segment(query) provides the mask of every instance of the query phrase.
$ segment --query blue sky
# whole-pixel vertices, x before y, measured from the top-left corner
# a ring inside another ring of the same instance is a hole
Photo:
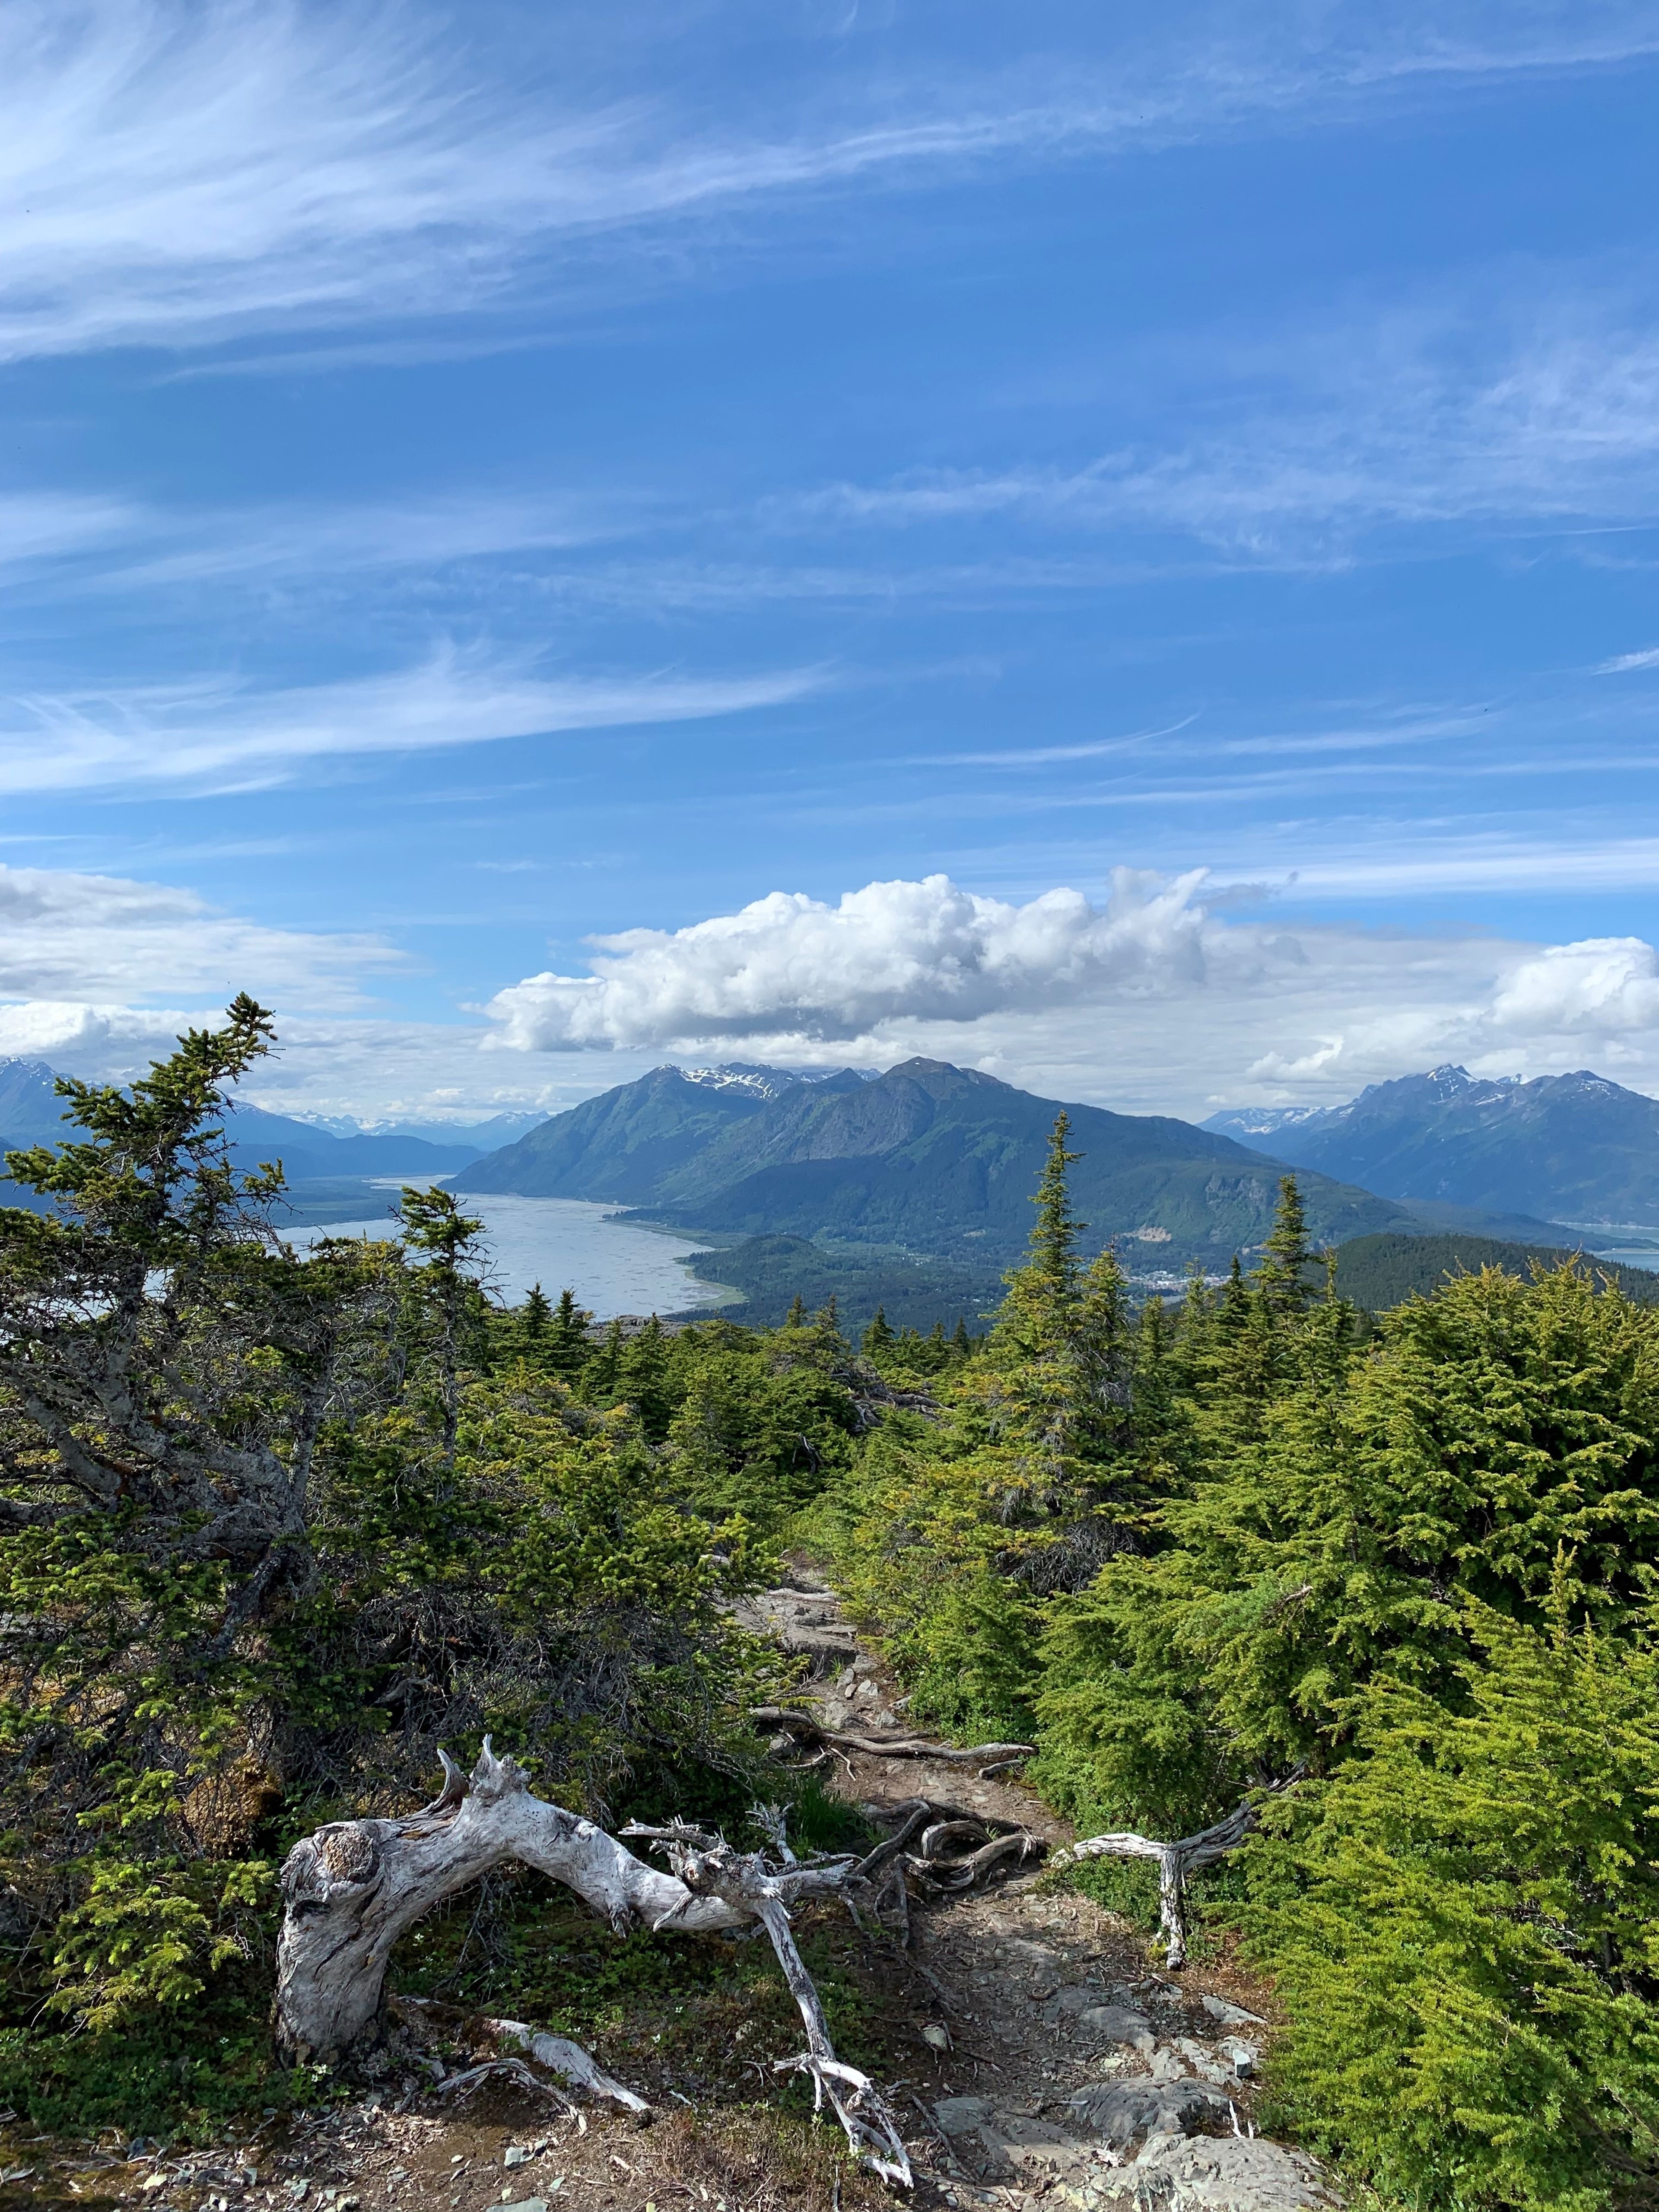
[[[1655,253],[1659,5],[1175,8],[875,4],[378,7],[15,0],[0,21],[0,1048],[122,1073],[240,985],[276,1004],[289,1048],[261,1090],[272,1104],[371,1117],[568,1103],[669,1056],[890,1061],[922,1049],[1073,1097],[1196,1114],[1221,1101],[1328,1097],[1448,1057],[1495,1073],[1588,1066],[1658,1091],[1659,261]]]

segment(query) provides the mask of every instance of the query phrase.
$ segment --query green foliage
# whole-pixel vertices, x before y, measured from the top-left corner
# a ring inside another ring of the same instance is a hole
[[[1110,1261],[1085,1271],[1066,1190],[1066,1128],[1055,1128],[1029,1266],[1016,1273],[987,1347],[941,1390],[941,1418],[890,1418],[820,1510],[848,1591],[915,1687],[915,1709],[962,1732],[1036,1728],[1033,1780],[1085,1826],[1190,1835],[1262,1784],[1305,1778],[1266,1803],[1267,1831],[1204,1882],[1212,1915],[1244,1930],[1292,2019],[1273,2081],[1281,2118],[1397,2203],[1448,2211],[1645,2202],[1659,2182],[1659,1947],[1655,1944],[1659,1702],[1650,1597],[1659,1559],[1659,1316],[1575,1269],[1460,1276],[1368,1326],[1319,1274],[1292,1181],[1256,1268],[1127,1320]],[[1078,1877],[1144,1926],[1153,1917],[1147,1870],[1106,1865]]]
[[[761,1571],[758,1541],[851,1455],[860,1370],[830,1322],[763,1339],[720,1323],[594,1342],[572,1292],[501,1314],[480,1287],[476,1223],[445,1191],[406,1190],[395,1241],[292,1249],[270,1224],[281,1176],[235,1172],[223,1136],[224,1091],[270,1046],[269,1018],[241,1000],[222,1032],[193,1032],[131,1092],[66,1083],[71,1141],[9,1157],[52,1210],[0,1213],[0,2073],[35,2077],[29,2110],[180,2121],[235,2094],[271,2100],[262,2060],[238,2058],[210,2094],[196,2066],[210,2022],[225,2051],[264,2051],[276,1866],[293,1838],[342,1813],[398,1809],[428,1790],[440,1742],[465,1758],[492,1728],[551,1790],[599,1813],[675,1809],[690,1796],[735,1818],[769,1771],[743,1715],[777,1687],[771,1656],[733,1627],[728,1601]]]
[[[1659,2176],[1659,2016],[1652,2003],[1659,1937],[1659,1663],[1646,1632],[1634,1643],[1569,1628],[1566,1575],[1561,1576],[1544,1631],[1468,1600],[1462,1610],[1470,1650],[1450,1705],[1410,1682],[1380,1677],[1357,1699],[1351,1718],[1356,1752],[1334,1778],[1274,1809],[1272,1837],[1251,1853],[1245,1925],[1295,2022],[1276,2059],[1273,2086],[1287,2118],[1384,2189],[1420,2205],[1599,2208]]]
[[[394,1238],[294,1251],[270,1225],[280,1176],[235,1172],[222,1133],[223,1093],[270,1043],[264,1010],[239,1000],[223,1031],[194,1033],[132,1091],[65,1085],[71,1140],[9,1157],[41,1206],[0,1215],[0,2094],[41,2124],[210,2127],[218,2113],[315,2093],[303,2075],[273,2087],[265,2039],[276,1868],[295,1837],[342,1813],[400,1808],[428,1786],[440,1742],[465,1757],[493,1729],[552,1794],[605,1818],[692,1808],[738,1832],[768,1771],[743,1715],[780,1687],[775,1657],[735,1628],[731,1607],[786,1540],[817,1542],[912,1690],[915,1714],[968,1737],[1037,1735],[1039,1782],[1085,1823],[1190,1833],[1259,1785],[1302,1777],[1206,1893],[1273,1976],[1291,2021],[1273,2087],[1289,2121],[1378,2188],[1429,2212],[1607,2207],[1659,2185],[1656,1795],[1659,1790],[1659,1313],[1574,1270],[1463,1275],[1367,1324],[1320,1273],[1293,1181],[1253,1269],[1131,1315],[1114,1255],[1085,1252],[1066,1115],[1053,1127],[1030,1247],[986,1340],[877,1297],[854,1352],[833,1281],[799,1274],[779,1326],[594,1327],[571,1289],[502,1311],[481,1286],[476,1224],[446,1192],[406,1191]],[[726,2033],[759,1996],[753,1954],[632,1943],[595,1963],[567,1905],[518,1875],[434,1917],[403,1954],[417,1983],[604,2038]],[[843,1843],[849,1814],[809,1785],[796,1810],[802,1842]],[[828,1995],[857,2045],[858,1996],[827,1951]],[[1091,1875],[1141,1913],[1145,1869]]]
[[[997,1263],[924,1256],[898,1247],[812,1240],[799,1236],[762,1235],[693,1255],[688,1265],[702,1280],[728,1286],[741,1295],[742,1304],[729,1310],[732,1317],[756,1326],[787,1326],[789,1306],[799,1294],[804,1309],[819,1307],[832,1291],[837,1295],[848,1329],[861,1334],[879,1307],[890,1327],[925,1333],[939,1322],[948,1330],[956,1316],[967,1334],[999,1295]]]
[[[1392,1308],[1413,1296],[1433,1294],[1449,1278],[1494,1267],[1527,1282],[1537,1274],[1571,1264],[1595,1282],[1609,1281],[1635,1304],[1659,1303],[1659,1276],[1639,1267],[1614,1264],[1568,1248],[1536,1246],[1460,1233],[1422,1236],[1385,1234],[1359,1237],[1341,1244],[1336,1250],[1338,1291],[1358,1306],[1376,1312]]]
[[[915,1690],[918,1712],[961,1729],[1029,1728],[1041,1634],[1055,1592],[1088,1582],[1103,1557],[1133,1537],[1128,1522],[1156,1476],[1128,1415],[1134,1352],[1118,1269],[1109,1251],[1085,1266],[1066,1191],[1068,1125],[1062,1113],[1052,1134],[1027,1264],[1010,1273],[1003,1308],[979,1356],[967,1357],[940,1332],[917,1364],[937,1395],[933,1409],[892,1415],[870,1437],[855,1466],[826,1500],[815,1523],[833,1553],[854,1610],[882,1628],[892,1658]],[[899,1338],[873,1355],[891,1373],[910,1352]]]
[[[1628,1607],[1659,1547],[1658,1326],[1652,1315],[1565,1270],[1525,1285],[1498,1273],[1462,1279],[1388,1316],[1380,1340],[1361,1353],[1332,1303],[1278,1319],[1255,1291],[1237,1312],[1218,1300],[1193,1368],[1188,1480],[1156,1510],[1146,1554],[1115,1558],[1053,1624],[1042,1711],[1049,1759],[1073,1802],[1196,1826],[1235,1802],[1252,1778],[1304,1765],[1320,1771],[1346,1745],[1345,1702],[1382,1665],[1445,1695],[1468,1648],[1458,1601],[1467,1594],[1518,1619],[1539,1619],[1561,1547],[1568,1547],[1571,1601],[1613,1622]]]

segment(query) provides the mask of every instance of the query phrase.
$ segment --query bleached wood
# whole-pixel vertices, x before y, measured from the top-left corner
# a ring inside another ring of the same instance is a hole
[[[891,1849],[799,1863],[783,1837],[781,1813],[757,1808],[778,1863],[734,1850],[718,1837],[680,1823],[669,1829],[629,1828],[623,1833],[666,1845],[672,1871],[660,1872],[597,1826],[530,1794],[525,1772],[510,1759],[497,1759],[488,1739],[470,1778],[444,1754],[445,1786],[432,1804],[401,1820],[379,1819],[331,1824],[295,1846],[282,1870],[285,1911],[278,1942],[276,2017],[279,2047],[300,2061],[334,2058],[366,2036],[380,2016],[388,1956],[399,1936],[441,1900],[507,1860],[532,1865],[574,1891],[620,1934],[638,1927],[710,1932],[758,1922],[765,1928],[806,2028],[806,2053],[778,2063],[812,2078],[816,2111],[829,2101],[856,2153],[890,2183],[910,2186],[910,2167],[899,2128],[874,2082],[836,2058],[817,1991],[793,1943],[788,1907],[802,1899],[847,1893],[893,1862]],[[648,2116],[646,2102],[604,2074],[580,2047],[511,2021],[486,2023],[562,2078]]]
[[[277,1951],[277,2030],[280,2046],[299,2058],[325,2058],[357,2043],[380,2016],[387,1960],[398,1939],[442,1899],[509,1860],[531,1865],[574,1890],[619,1934],[672,1918],[690,1931],[740,1926],[750,1917],[716,1897],[694,1899],[675,1878],[641,1860],[595,1824],[530,1794],[525,1771],[511,1759],[496,1759],[488,1741],[470,1778],[446,1758],[446,1786],[431,1805],[402,1820],[369,1819],[327,1826],[293,1847],[282,1872],[284,1911]]]
[[[794,1943],[788,1910],[792,1885],[809,1883],[820,1893],[843,1892],[869,1863],[842,1859],[775,1875],[758,1854],[740,1854],[717,1837],[681,1823],[671,1828],[629,1827],[622,1832],[656,1841],[667,1850],[674,1871],[695,1896],[718,1896],[752,1914],[765,1928],[805,2027],[807,2050],[794,2058],[775,2062],[775,2070],[799,2071],[813,2081],[815,2113],[829,2101],[855,2154],[890,2184],[908,2188],[914,2185],[909,2160],[896,2117],[870,2077],[837,2060],[817,1991]]]
[[[1185,1887],[1189,1874],[1223,1857],[1237,1847],[1258,1823],[1255,1808],[1247,1802],[1212,1827],[1191,1837],[1164,1844],[1131,1832],[1104,1833],[1077,1841],[1054,1856],[1051,1869],[1101,1856],[1156,1858],[1159,1867],[1160,1929],[1164,1939],[1166,1965],[1176,1969],[1187,1963],[1187,1941],[1184,1917]]]

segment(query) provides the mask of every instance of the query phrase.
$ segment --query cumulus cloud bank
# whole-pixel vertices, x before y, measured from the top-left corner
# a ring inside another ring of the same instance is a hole
[[[506,1045],[534,1051],[650,1046],[681,1039],[792,1036],[809,1042],[854,1041],[897,1018],[959,1023],[1013,1008],[1054,1005],[1103,988],[1138,988],[1170,977],[1201,978],[1206,916],[1193,902],[1201,871],[1164,883],[1120,869],[1103,910],[1072,889],[1053,890],[1021,906],[964,891],[944,875],[868,884],[831,906],[799,893],[774,892],[739,910],[672,933],[643,928],[594,939],[593,975],[584,978],[544,972],[499,994],[489,1007]]]
[[[500,993],[488,1007],[495,1045],[531,1052],[749,1049],[781,1058],[816,1056],[828,1044],[868,1065],[927,1051],[1073,1095],[1192,1112],[1209,1097],[1346,1097],[1364,1083],[1458,1056],[1492,1073],[1581,1064],[1591,1054],[1622,1079],[1659,1086],[1659,954],[1638,938],[1546,946],[1229,917],[1203,902],[1204,871],[1165,878],[1121,868],[1103,905],[1062,888],[1019,904],[974,894],[944,876],[869,884],[831,903],[784,891],[674,932],[644,928],[592,940],[591,975],[538,974]]]
[[[1456,1059],[1489,1075],[1587,1066],[1659,1096],[1659,951],[1634,936],[1545,945],[1338,925],[1286,926],[1266,908],[1208,899],[1203,870],[1166,878],[1121,868],[1103,902],[1061,887],[1020,902],[972,893],[945,876],[870,884],[832,902],[781,891],[676,931],[640,928],[592,940],[590,974],[532,975],[497,994],[481,1024],[378,1019],[361,995],[364,979],[399,956],[380,939],[289,932],[216,911],[187,890],[108,877],[0,867],[0,1048],[87,1073],[127,1075],[244,988],[277,1006],[284,1053],[261,1073],[260,1096],[299,1110],[428,1114],[537,1103],[553,1112],[642,1072],[655,1057],[760,1057],[885,1066],[916,1053],[954,1060],[1049,1096],[1198,1116],[1214,1103],[1346,1098],[1365,1083]]]

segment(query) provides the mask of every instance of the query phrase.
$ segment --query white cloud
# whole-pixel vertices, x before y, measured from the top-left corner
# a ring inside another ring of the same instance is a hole
[[[348,1006],[360,1001],[359,979],[366,970],[398,965],[400,957],[382,940],[368,936],[290,932],[220,913],[190,891],[112,877],[0,866],[0,1000],[30,1002],[8,1009],[9,1035],[37,1036],[32,1049],[47,1050],[51,1038],[92,1043],[100,1032],[112,1040],[133,1003],[164,994],[171,1000],[220,1000],[243,988],[268,1000],[301,998],[313,1007]],[[170,1012],[132,1015],[132,1022],[160,1024],[167,1035],[179,1017]]]
[[[1601,674],[1620,673],[1659,668],[1659,647],[1630,652],[1600,663],[1595,672]]]
[[[15,699],[0,728],[0,791],[22,793],[166,781],[269,778],[305,761],[330,757],[414,750],[561,732],[702,719],[799,699],[818,681],[809,671],[726,679],[667,674],[632,678],[538,678],[518,664],[446,648],[416,668],[381,676],[294,689],[260,690],[222,677],[100,692],[40,694]]]
[[[1522,962],[1505,976],[1492,1002],[1492,1018],[1496,1027],[1523,1036],[1583,1034],[1607,1036],[1659,1029],[1659,955],[1642,939],[1595,939],[1547,948],[1535,958]]]
[[[785,1036],[814,1042],[862,1038],[895,1018],[963,1023],[1014,1006],[1047,1005],[1093,993],[1202,973],[1204,915],[1190,903],[1200,874],[1157,885],[1120,870],[1109,906],[1097,910],[1081,893],[1057,889],[1019,907],[962,890],[944,876],[870,884],[830,906],[802,895],[775,892],[739,910],[673,933],[642,929],[593,939],[595,975],[586,979],[544,973],[501,993],[489,1006],[508,1047],[540,1050],[651,1046],[681,1039]]]
[[[805,190],[1025,152],[1050,159],[1080,147],[1164,143],[1501,70],[1577,66],[1652,50],[1653,24],[1641,7],[1438,10],[1423,21],[1398,6],[1311,34],[1304,18],[1251,20],[1242,40],[1207,24],[1172,24],[1162,47],[1100,30],[1089,56],[1060,55],[1037,73],[1025,33],[974,78],[927,52],[896,68],[830,70],[823,44],[803,42],[794,72],[763,84],[775,133],[760,140],[714,126],[687,103],[709,57],[687,69],[673,40],[705,33],[649,8],[551,18],[545,45],[489,73],[487,32],[462,47],[435,13],[343,0],[14,0],[0,15],[0,195],[15,211],[0,236],[0,352],[21,354],[124,343],[191,344],[252,332],[323,329],[502,306],[552,247],[579,258],[592,240]]]
[[[18,568],[53,562],[114,542],[135,528],[139,511],[118,499],[93,495],[77,495],[48,490],[0,494],[0,568]]]
[[[102,586],[127,589],[280,578],[290,582],[412,566],[432,567],[503,554],[569,549],[617,537],[626,528],[624,501],[613,498],[604,505],[569,497],[472,495],[349,507],[274,506],[154,512],[143,516],[146,549],[143,556],[102,564],[98,579]],[[0,557],[4,557],[5,507],[0,502]]]
[[[1590,1054],[1618,1079],[1659,1089],[1659,956],[1640,939],[1539,947],[1487,937],[1439,938],[1352,926],[1285,927],[1278,918],[1227,919],[1202,902],[1203,871],[1163,879],[1120,870],[1103,906],[1072,890],[1054,890],[1021,904],[968,893],[944,877],[869,885],[833,904],[783,892],[679,931],[641,930],[595,940],[591,975],[535,975],[499,994],[488,1008],[497,1046],[532,1052],[627,1051],[822,1060],[826,1044],[861,1066],[884,1066],[915,1053],[951,1059],[1054,1094],[1135,1109],[1200,1113],[1217,1099],[1346,1098],[1367,1082],[1461,1058],[1486,1073],[1581,1066]]]
[[[245,988],[276,1008],[282,1054],[262,1066],[250,1095],[287,1110],[418,1118],[531,1104],[554,1112],[664,1059],[757,1058],[885,1066],[917,1053],[975,1066],[1048,1096],[1199,1117],[1215,1103],[1345,1099],[1367,1083],[1455,1059],[1488,1075],[1591,1066],[1634,1088],[1659,1094],[1659,952],[1634,936],[1548,945],[1358,927],[1287,925],[1271,910],[1206,903],[1202,871],[1164,878],[1120,870],[1103,903],[1063,888],[1021,902],[975,896],[942,877],[868,885],[832,903],[782,892],[677,932],[640,929],[597,941],[588,976],[536,975],[499,994],[483,1021],[418,1022],[377,1016],[362,997],[364,981],[399,958],[382,940],[285,930],[222,913],[175,887],[46,870],[0,868],[0,1048],[85,1074],[128,1078]]]

